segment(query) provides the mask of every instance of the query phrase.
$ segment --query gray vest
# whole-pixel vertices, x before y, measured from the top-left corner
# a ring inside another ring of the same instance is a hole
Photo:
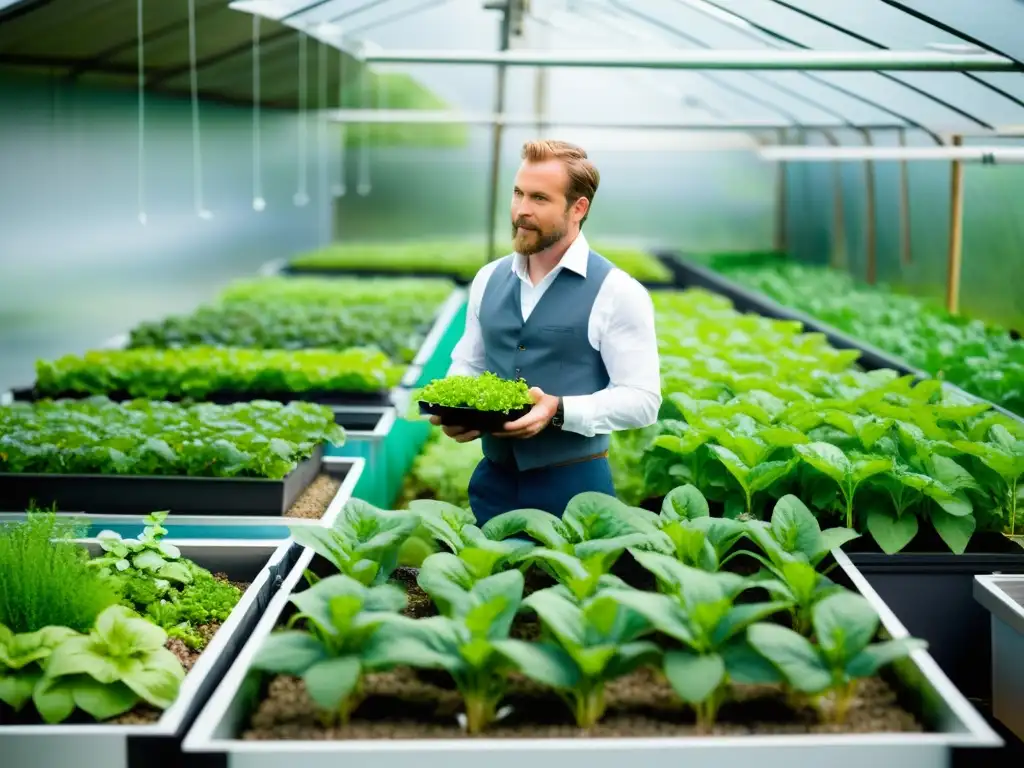
[[[487,370],[505,379],[524,378],[528,385],[541,388],[545,393],[560,396],[588,395],[606,388],[609,383],[609,376],[599,352],[590,345],[588,332],[591,309],[605,279],[614,267],[611,262],[590,250],[586,277],[562,268],[524,323],[521,308],[521,281],[512,268],[513,254],[498,262],[487,282],[480,307],[480,319]],[[483,454],[492,461],[526,470],[585,458],[608,450],[609,435],[589,437],[550,427],[529,439],[482,437]]]

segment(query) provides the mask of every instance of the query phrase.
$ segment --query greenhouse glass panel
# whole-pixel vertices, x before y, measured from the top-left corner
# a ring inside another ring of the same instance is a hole
[[[1016,0],[985,0],[983,13],[979,9],[979,3],[974,0],[902,0],[901,6],[955,29],[962,34],[969,35],[1005,55],[1024,62],[1024,4]]]

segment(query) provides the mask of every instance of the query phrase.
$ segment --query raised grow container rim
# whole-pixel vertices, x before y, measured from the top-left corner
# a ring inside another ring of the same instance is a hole
[[[1009,595],[1001,586],[1007,582],[1024,585],[1024,574],[992,574],[990,575],[976,575],[974,580],[973,593],[976,600],[996,617],[1019,633],[1024,634],[1024,605],[1018,600]]]
[[[399,755],[403,753],[483,752],[487,754],[535,751],[539,757],[550,751],[592,752],[613,747],[628,750],[662,750],[676,748],[759,748],[795,746],[891,746],[1000,747],[1005,743],[961,693],[956,689],[925,649],[913,651],[910,658],[926,682],[938,696],[952,720],[943,731],[919,733],[780,735],[641,738],[549,738],[527,739],[498,738],[426,739],[293,740],[249,741],[221,734],[225,729],[234,729],[232,711],[241,694],[252,661],[264,640],[276,626],[281,613],[316,553],[305,548],[233,663],[186,736],[182,748],[185,753],[268,755],[285,751],[305,754],[378,752]],[[831,552],[839,568],[847,574],[856,590],[872,602],[881,624],[894,640],[910,634],[845,554],[838,549]]]
[[[198,515],[184,514],[168,516],[164,526],[172,530],[176,526],[228,526],[245,528],[250,526],[267,527],[311,527],[330,526],[353,495],[366,466],[366,458],[347,456],[322,456],[320,460],[321,469],[329,472],[331,468],[348,467],[341,485],[320,519],[261,516],[231,515]],[[81,512],[60,511],[56,513],[57,517],[70,518],[87,518],[93,524],[127,525],[134,524],[144,525],[146,515],[110,514],[88,514]],[[22,511],[0,511],[0,522],[23,520],[26,513]]]
[[[288,550],[295,544],[290,539],[284,542],[274,541],[210,539],[165,539],[166,542],[179,548],[183,557],[194,559],[202,556],[202,550],[215,550],[221,548],[264,550],[268,553],[263,566],[232,611],[182,682],[177,699],[154,723],[126,725],[74,724],[0,725],[0,741],[6,736],[43,736],[51,734],[104,737],[115,735],[130,736],[171,736],[178,733],[201,688],[226,650],[249,607],[258,601],[265,584],[271,579],[273,568],[285,561]],[[80,544],[100,546],[97,538],[79,538],[72,541]]]

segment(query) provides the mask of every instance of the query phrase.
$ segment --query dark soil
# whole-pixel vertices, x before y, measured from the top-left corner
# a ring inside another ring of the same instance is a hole
[[[407,592],[408,604],[404,614],[412,618],[425,618],[439,614],[431,598],[417,585],[417,578],[418,570],[414,568],[400,567],[391,575],[391,580],[402,587]]]
[[[390,672],[369,675],[366,680],[367,697],[348,726],[325,727],[318,719],[317,710],[299,678],[276,676],[242,736],[246,740],[286,740],[467,738],[455,720],[462,707],[457,692],[432,684],[404,668]],[[482,735],[488,738],[678,737],[697,734],[692,711],[680,702],[659,673],[642,669],[609,684],[607,691],[608,710],[601,722],[587,732],[578,729],[564,701],[524,678],[513,679],[504,704],[513,708],[512,713]],[[824,725],[813,708],[792,709],[778,690],[764,685],[737,688],[736,700],[723,706],[714,735],[922,732],[924,728],[898,704],[895,692],[881,679],[865,680],[844,726]]]
[[[341,480],[327,473],[322,473],[310,484],[287,511],[284,517],[307,519],[318,519],[322,518],[342,484]]]

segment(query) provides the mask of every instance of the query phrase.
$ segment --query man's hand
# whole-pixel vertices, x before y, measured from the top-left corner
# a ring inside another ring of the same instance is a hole
[[[462,427],[456,426],[442,426],[443,432],[449,437],[460,443],[466,443],[481,437],[481,432],[474,430],[468,430]],[[441,426],[441,418],[438,416],[430,416],[430,422],[436,426]]]
[[[529,413],[517,420],[505,423],[505,432],[494,433],[496,437],[515,438],[529,438],[535,436],[548,426],[555,414],[558,406],[558,397],[546,394],[539,388],[535,387],[528,390],[534,402],[534,404]]]

